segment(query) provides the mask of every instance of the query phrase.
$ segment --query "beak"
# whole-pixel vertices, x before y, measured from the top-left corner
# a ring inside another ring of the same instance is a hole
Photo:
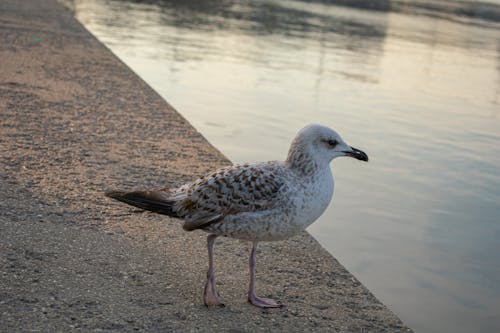
[[[351,151],[343,151],[343,153],[347,156],[349,156],[357,159],[363,161],[368,161],[368,157],[367,154],[360,150],[353,147],[349,147],[351,148]]]

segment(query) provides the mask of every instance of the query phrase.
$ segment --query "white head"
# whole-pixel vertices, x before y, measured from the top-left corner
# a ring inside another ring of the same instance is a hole
[[[346,144],[337,132],[327,127],[316,124],[312,124],[303,128],[298,132],[293,141],[290,148],[287,159],[288,163],[299,166],[305,163],[322,164],[327,164],[333,159],[340,156],[346,156],[353,157],[359,160],[368,161],[368,156],[363,152]]]

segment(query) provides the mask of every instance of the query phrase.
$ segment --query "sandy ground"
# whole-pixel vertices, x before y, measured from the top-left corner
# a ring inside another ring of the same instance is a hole
[[[220,239],[216,245],[216,271],[220,293],[227,307],[206,309],[201,298],[206,266],[206,245],[204,232],[183,233],[178,222],[163,216],[138,211],[103,197],[106,189],[143,189],[177,185],[229,162],[169,105],[78,23],[67,10],[53,0],[1,0],[0,5],[0,331],[108,331],[247,332],[268,331],[409,332],[408,328],[348,272],[306,232],[286,242],[262,243],[257,260],[257,288],[262,296],[272,296],[289,306],[281,309],[261,310],[246,303],[248,244],[230,239]]]

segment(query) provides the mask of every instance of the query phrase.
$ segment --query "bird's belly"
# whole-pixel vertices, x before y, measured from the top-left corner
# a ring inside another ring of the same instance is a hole
[[[239,239],[254,241],[274,241],[286,239],[298,233],[304,229],[299,225],[291,223],[294,213],[292,208],[283,210],[280,206],[279,211],[273,210],[264,212],[252,213],[244,213],[226,217],[224,220],[205,229],[208,232]]]

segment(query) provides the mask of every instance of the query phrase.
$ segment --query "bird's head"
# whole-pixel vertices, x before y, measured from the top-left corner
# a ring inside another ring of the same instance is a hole
[[[295,137],[291,145],[288,156],[287,161],[293,164],[298,162],[301,163],[307,162],[307,159],[312,160],[317,163],[328,163],[334,158],[342,156],[347,156],[355,158],[362,161],[368,161],[368,156],[362,151],[346,144],[337,132],[325,126],[315,124],[311,124],[301,129]]]

